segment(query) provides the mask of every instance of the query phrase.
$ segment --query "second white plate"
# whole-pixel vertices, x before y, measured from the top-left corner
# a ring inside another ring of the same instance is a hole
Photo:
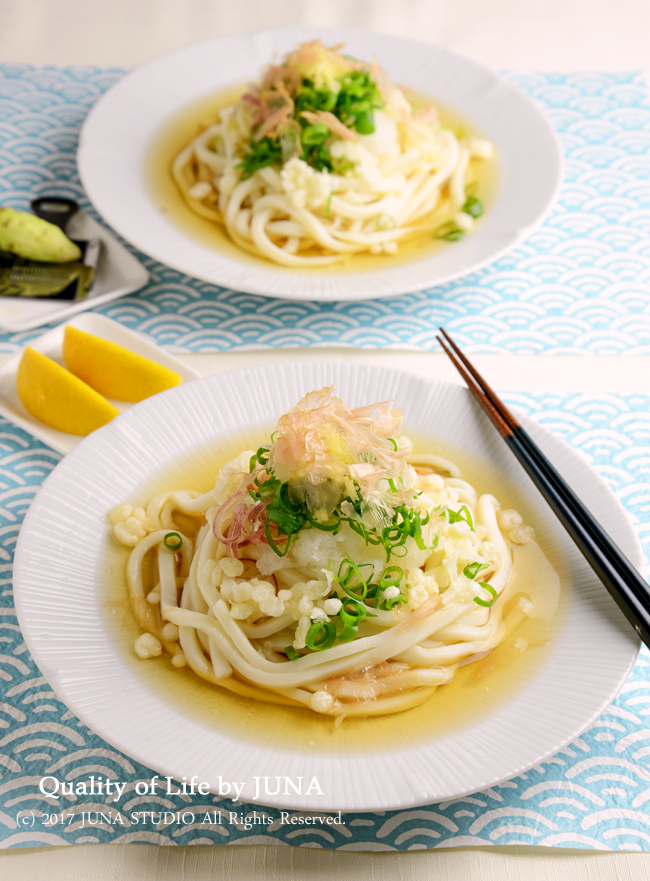
[[[560,185],[562,161],[561,150],[554,130],[538,106],[520,90],[483,67],[447,50],[388,35],[358,30],[313,27],[281,29],[213,38],[172,52],[133,71],[110,90],[91,111],[81,131],[78,159],[81,180],[96,209],[123,237],[154,258],[192,276],[233,289],[287,299],[330,301],[366,299],[400,294],[440,284],[470,272],[490,262],[525,238],[547,213]],[[256,79],[266,65],[301,43],[318,37],[328,45],[344,43],[347,52],[361,59],[376,58],[394,82],[411,88],[460,115],[495,145],[499,159],[499,192],[478,226],[466,239],[420,259],[357,272],[292,270],[264,261],[221,253],[190,237],[158,208],[146,182],[145,164],[150,161],[150,148],[171,118],[200,99],[236,84]]]

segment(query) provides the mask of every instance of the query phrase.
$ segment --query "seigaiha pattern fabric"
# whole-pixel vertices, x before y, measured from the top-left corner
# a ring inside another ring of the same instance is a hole
[[[557,203],[545,223],[513,251],[482,270],[453,282],[399,297],[350,303],[286,302],[228,290],[187,277],[138,253],[150,274],[150,284],[140,292],[100,308],[103,313],[176,352],[224,351],[236,349],[338,346],[427,350],[436,348],[436,329],[442,323],[469,352],[650,355],[650,110],[643,81],[639,74],[613,73],[573,74],[509,73],[505,76],[543,105],[559,134],[565,154],[565,180]],[[44,193],[74,198],[89,209],[76,172],[75,154],[80,126],[92,105],[124,72],[86,67],[60,68],[0,64],[0,205],[26,210],[31,199]],[[0,352],[14,351],[41,331],[0,335]]]
[[[7,848],[96,843],[205,844],[271,844],[362,851],[409,850],[450,846],[519,844],[607,850],[650,851],[650,652],[644,649],[618,697],[581,737],[530,771],[491,789],[452,801],[409,810],[342,815],[345,825],[292,825],[283,822],[278,810],[209,795],[141,796],[135,790],[139,782],[150,781],[154,772],[120,754],[82,724],[55,696],[31,659],[22,639],[13,608],[11,573],[13,550],[21,521],[35,492],[60,459],[59,455],[10,423],[0,419],[0,847]],[[551,429],[584,454],[626,507],[650,560],[650,395],[516,395],[504,395],[505,401]],[[39,794],[38,782],[49,774],[66,783],[89,782],[92,777],[127,783],[123,794],[64,798],[58,803]],[[153,812],[152,821],[133,823],[133,813]]]

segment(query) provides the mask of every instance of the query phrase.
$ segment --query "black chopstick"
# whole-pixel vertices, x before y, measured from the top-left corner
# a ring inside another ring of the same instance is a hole
[[[445,331],[440,327],[442,337],[437,336],[441,346],[466,381],[467,385],[570,535],[575,543],[644,643],[650,648],[650,587],[607,533],[602,528],[536,444]]]

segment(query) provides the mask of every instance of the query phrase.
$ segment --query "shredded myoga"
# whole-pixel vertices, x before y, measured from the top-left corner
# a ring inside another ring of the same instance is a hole
[[[455,242],[464,237],[484,211],[473,173],[474,163],[491,161],[494,150],[488,141],[443,127],[434,106],[417,109],[374,61],[368,65],[315,41],[301,45],[280,64],[268,67],[259,83],[250,87],[237,102],[219,111],[218,121],[204,129],[178,155],[172,163],[172,175],[190,209],[223,227],[233,242],[246,251],[290,267],[324,266],[345,260],[355,253],[395,254],[402,242],[426,236]]]
[[[115,538],[133,548],[126,569],[132,608],[142,631],[133,648],[142,660],[168,654],[174,667],[188,666],[205,681],[247,697],[340,717],[390,714],[419,705],[452,679],[458,666],[484,657],[524,620],[533,604],[521,597],[504,617],[512,562],[511,543],[524,544],[533,534],[515,511],[501,510],[494,496],[477,493],[452,462],[433,454],[416,454],[401,430],[402,414],[384,402],[348,410],[331,387],[311,392],[281,418],[267,445],[243,452],[223,467],[212,491],[171,490],[154,496],[145,508],[122,504],[109,512]]]

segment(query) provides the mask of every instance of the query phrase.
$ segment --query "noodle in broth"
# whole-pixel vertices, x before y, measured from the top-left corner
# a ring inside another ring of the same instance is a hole
[[[287,267],[326,267],[362,253],[392,255],[403,245],[423,237],[456,242],[471,230],[484,209],[468,170],[473,163],[492,160],[493,146],[483,138],[455,133],[441,124],[434,107],[415,107],[375,63],[365,65],[315,41],[301,46],[278,66],[270,66],[259,83],[232,104],[220,110],[219,120],[199,133],[172,161],[172,177],[191,211],[219,225],[239,248]]]
[[[175,666],[186,666],[210,683],[262,701],[302,707],[333,717],[386,715],[425,703],[438,686],[451,682],[458,666],[483,657],[502,642],[531,611],[532,603],[523,597],[503,616],[512,591],[512,543],[525,544],[533,534],[514,511],[501,511],[493,495],[478,495],[453,464],[432,454],[413,454],[409,439],[400,436],[401,413],[382,404],[349,410],[327,388],[308,395],[282,418],[269,446],[242,453],[223,468],[211,492],[167,491],[154,496],[145,510],[123,505],[111,512],[116,538],[134,548],[126,568],[132,606],[144,634],[136,639],[135,652],[143,658],[169,653]],[[155,587],[145,594],[146,568],[153,562]]]

